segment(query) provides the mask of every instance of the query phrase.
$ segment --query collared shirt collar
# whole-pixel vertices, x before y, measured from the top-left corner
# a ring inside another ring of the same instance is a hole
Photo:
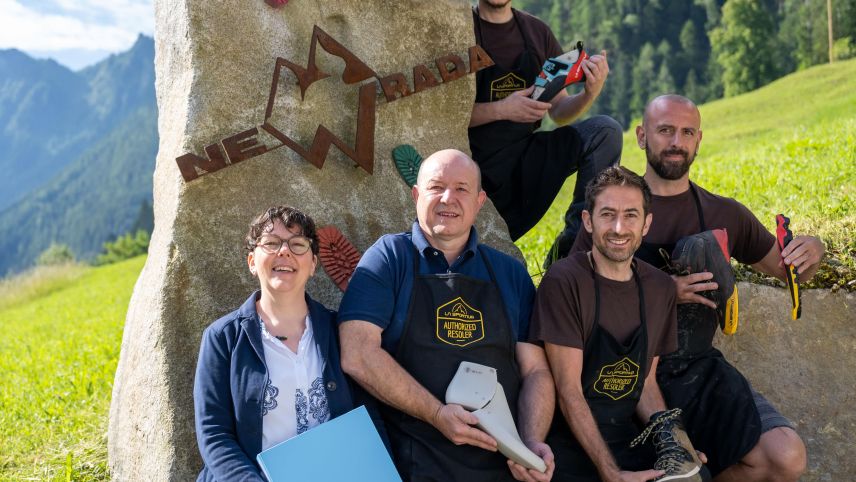
[[[263,359],[262,338],[261,330],[256,330],[251,328],[254,323],[261,321],[256,308],[256,303],[260,298],[261,294],[261,290],[255,290],[241,306],[238,310],[238,315],[242,320],[242,324],[249,334],[251,344],[257,351],[259,357]],[[316,302],[307,293],[303,293],[309,310],[307,317],[312,327],[314,339],[319,348],[324,359],[328,356],[329,348],[328,344],[330,335],[329,330],[321,329],[317,329],[317,323],[325,323],[326,310],[323,306]]]
[[[256,303],[260,298],[261,294],[261,290],[255,290],[249,297],[241,306],[238,311],[240,318],[251,319],[258,318],[256,307]]]
[[[434,255],[434,253],[443,253],[431,245],[425,236],[417,219],[412,226],[412,241],[417,250],[427,259],[437,257],[441,258],[445,261],[445,257]],[[478,235],[474,226],[472,226],[470,232],[468,240],[463,251],[456,261],[453,263],[452,268],[457,267],[461,263],[475,256],[478,244]]]

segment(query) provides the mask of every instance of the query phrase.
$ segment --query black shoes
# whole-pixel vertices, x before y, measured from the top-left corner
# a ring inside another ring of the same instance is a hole
[[[719,324],[724,333],[730,335],[737,331],[738,319],[738,291],[730,261],[726,229],[717,229],[684,237],[678,241],[671,256],[671,267],[674,274],[683,275],[705,271],[713,273],[712,281],[716,282],[719,287],[715,290],[700,292],[701,295],[715,302],[717,306],[716,311]]]

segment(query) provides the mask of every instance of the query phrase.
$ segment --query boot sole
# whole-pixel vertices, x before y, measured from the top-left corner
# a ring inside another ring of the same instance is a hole
[[[687,473],[677,475],[667,476],[662,478],[654,479],[658,482],[663,482],[671,480],[678,480],[691,478],[700,472],[700,467],[696,466],[693,470]],[[701,480],[701,478],[698,479]]]

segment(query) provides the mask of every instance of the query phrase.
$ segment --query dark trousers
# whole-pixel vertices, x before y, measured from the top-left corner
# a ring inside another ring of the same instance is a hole
[[[508,226],[511,238],[515,241],[537,224],[549,208],[568,176],[577,172],[577,177],[573,200],[565,215],[565,231],[570,240],[564,255],[568,251],[579,228],[581,213],[584,206],[585,187],[602,169],[619,164],[623,141],[622,127],[613,119],[607,116],[595,116],[588,119],[547,132],[535,132],[528,136],[489,153],[473,151],[474,159],[481,165],[484,188]]]

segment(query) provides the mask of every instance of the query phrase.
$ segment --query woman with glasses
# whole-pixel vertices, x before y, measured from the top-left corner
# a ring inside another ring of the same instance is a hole
[[[255,459],[257,453],[348,411],[355,405],[352,394],[341,369],[335,313],[309,297],[305,291],[306,282],[314,275],[317,263],[318,242],[314,220],[293,207],[278,206],[269,209],[254,220],[245,239],[249,272],[258,279],[260,290],[254,292],[240,308],[212,323],[203,333],[194,386],[195,423],[198,444],[204,463],[198,481],[265,480]]]

